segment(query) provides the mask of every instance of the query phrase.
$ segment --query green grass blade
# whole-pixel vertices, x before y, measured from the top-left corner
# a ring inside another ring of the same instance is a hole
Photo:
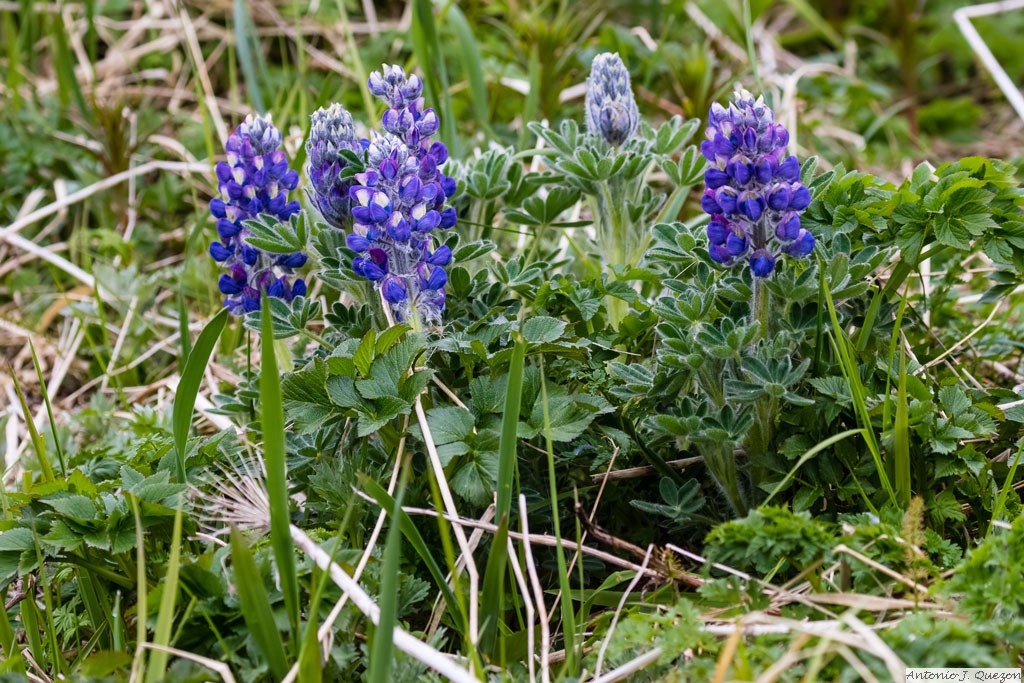
[[[1007,476],[996,502],[986,536],[990,535],[994,526],[993,522],[998,519],[1002,513],[1013,486],[1017,470],[1020,463],[1022,452],[1024,452],[1024,440],[1022,440],[1015,456],[1012,464],[1009,469]]]
[[[490,111],[486,83],[482,66],[483,62],[478,43],[470,25],[463,13],[456,4],[450,4],[446,11],[448,24],[455,36],[456,43],[459,49],[459,62],[464,66],[469,87],[469,92],[476,122],[487,137],[493,137],[493,132],[490,127]]]
[[[905,293],[901,300],[894,323],[893,335],[890,341],[887,359],[887,368],[892,368],[895,361],[898,345],[901,335],[903,318],[907,303]],[[882,425],[883,431],[887,429],[891,426],[891,402],[888,398],[891,392],[891,373],[887,373],[886,386],[885,395],[887,399],[883,407],[883,420]]]
[[[806,0],[785,0],[787,4],[816,30],[835,48],[841,50],[843,47],[843,39],[826,19]]]
[[[138,501],[134,495],[126,494],[134,516],[136,543],[136,588],[138,596],[136,606],[136,650],[132,668],[133,680],[140,680],[144,671],[145,662],[143,645],[146,641],[147,635],[148,609],[147,599],[148,593],[145,558],[145,538]]]
[[[153,640],[154,644],[165,647],[171,645],[171,634],[174,621],[180,565],[180,557],[183,515],[182,508],[184,497],[180,497],[173,524],[172,537],[160,606]],[[164,650],[152,650],[146,677],[147,683],[158,683],[164,679],[169,654]]]
[[[252,24],[246,0],[233,0],[233,19],[237,50],[237,55],[245,80],[250,101],[258,112],[265,113],[263,100],[258,77],[258,71],[255,63],[253,46],[257,45],[254,34],[251,30]]]
[[[40,466],[43,483],[55,482],[54,474],[48,459],[44,442],[35,425],[33,417],[17,376],[12,367],[8,365],[9,373],[12,378],[15,390],[21,406],[23,415],[33,448],[36,453]]]
[[[10,110],[17,111],[21,109],[22,101],[20,90],[22,79],[21,51],[19,47],[18,33],[13,22],[11,13],[4,11],[2,15],[2,23],[4,42],[6,46],[7,66],[7,74],[6,79],[7,91],[10,95]]]
[[[230,539],[232,563],[234,569],[235,583],[244,620],[257,645],[261,650],[274,677],[279,680],[287,674],[288,666],[284,645],[275,624],[270,602],[253,557],[241,533],[232,527]]]
[[[370,644],[369,683],[388,683],[392,668],[394,631],[397,621],[397,603],[399,588],[399,575],[402,541],[401,524],[397,517],[392,517],[385,545],[381,578],[381,591],[379,600],[380,616]],[[395,509],[400,510],[408,479],[408,463],[404,463],[395,499]]]
[[[503,616],[508,554],[507,540],[517,457],[517,434],[520,418],[526,343],[521,334],[516,333],[506,390],[502,428],[500,437],[496,508],[495,512],[498,530],[494,537],[484,576],[480,645],[482,651],[493,653],[495,639],[498,632],[498,624]]]
[[[801,456],[790,471],[761,504],[762,505],[768,505],[775,495],[780,492],[783,488],[795,475],[798,470],[809,460],[823,450],[848,437],[857,434],[863,434],[864,429],[856,428],[832,436],[822,441],[810,449]]]
[[[540,109],[541,93],[541,78],[542,70],[540,60],[539,48],[535,43],[531,48],[528,65],[528,78],[530,89],[525,98],[521,115],[523,121],[536,121]],[[519,148],[525,148],[529,130],[526,125],[522,125],[520,131]]]
[[[187,440],[191,426],[192,416],[195,403],[205,370],[218,339],[227,321],[228,309],[224,308],[208,323],[200,334],[193,349],[188,356],[175,397],[172,412],[172,429],[177,455],[178,478],[182,483],[186,482],[185,457]]]
[[[2,670],[24,673],[24,660],[16,646],[16,639],[14,631],[11,627],[11,616],[7,610],[7,591],[0,591],[0,644],[5,662]]]
[[[283,406],[280,378],[274,344],[273,327],[268,295],[262,298],[261,362],[259,388],[261,408],[261,419],[270,513],[271,542],[280,577],[280,584],[291,627],[295,650],[299,649],[299,617],[300,613],[298,581],[290,529],[290,523]]]
[[[63,17],[59,14],[55,14],[50,18],[49,32],[52,43],[54,62],[58,86],[58,96],[63,107],[67,107],[72,98],[86,122],[92,123],[93,119],[92,112],[87,105],[74,70],[74,62],[68,42],[67,28],[64,24]]]
[[[873,336],[872,332],[882,302],[884,297],[881,291],[876,289],[864,318],[864,321],[856,338],[856,347],[859,352],[863,352],[866,349],[867,343]]]
[[[39,620],[39,610],[34,600],[22,600],[20,604],[20,616],[25,633],[29,651],[33,659],[45,668],[47,660],[40,633]]]
[[[869,411],[866,404],[865,391],[860,378],[859,369],[852,355],[851,343],[840,324],[832,296],[824,277],[824,272],[822,268],[820,286],[825,298],[832,326],[833,342],[842,372],[848,384],[855,413],[863,431],[864,438],[874,461],[880,482],[893,505],[898,505],[896,495],[888,476],[874,432]]]
[[[898,500],[903,509],[907,509],[911,501],[911,473],[909,443],[910,438],[909,429],[909,420],[907,384],[906,356],[901,346],[900,351],[900,365],[897,392],[894,429],[893,434],[895,469],[895,484]]]
[[[572,591],[565,556],[565,552],[561,542],[562,538],[559,519],[558,498],[549,405],[544,368],[542,359],[541,364],[541,394],[545,440],[546,444],[550,501],[553,518],[553,531],[558,543],[555,550],[558,571],[559,587],[562,597],[561,606],[562,626],[565,655],[565,672],[570,676],[576,674],[577,664],[577,636],[575,622],[575,615],[572,604]]]
[[[67,469],[62,447],[57,434],[55,421],[51,403],[48,393],[47,386],[42,373],[41,367],[34,344],[30,338],[29,343],[34,366],[35,367],[40,387],[47,413],[55,448],[57,454],[63,478],[67,478]]]
[[[54,607],[55,607],[52,582],[48,578],[42,550],[37,536],[34,541],[38,565],[38,585],[42,587],[45,609],[42,614],[44,622],[44,630],[48,640],[48,645],[51,656],[51,664],[56,678],[61,679],[66,668],[66,663],[64,659],[62,647],[59,647],[57,630],[54,620]]]

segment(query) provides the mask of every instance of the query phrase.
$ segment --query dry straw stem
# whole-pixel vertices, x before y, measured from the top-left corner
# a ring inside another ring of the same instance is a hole
[[[532,536],[529,531],[527,508],[525,495],[520,494],[518,501],[520,516],[520,521],[522,532],[519,536],[522,540],[528,576],[534,593],[533,597],[540,615],[541,639],[541,677],[542,683],[550,683],[551,678],[550,674],[551,642],[549,614],[546,608],[544,592],[539,580],[531,546]]]
[[[452,527],[463,558],[470,581],[469,610],[469,640],[475,647],[478,641],[479,587],[479,574],[472,553],[472,548],[463,530],[458,513],[422,404],[420,396],[416,396],[414,407],[433,472],[447,513],[453,518]],[[390,328],[396,324],[388,302],[380,292],[380,302]]]
[[[196,654],[171,647],[158,645],[153,643],[144,642],[139,644],[141,648],[165,652],[169,654],[195,662],[217,673],[225,683],[235,683],[236,680],[227,664],[205,657]],[[133,682],[138,677],[132,677]]]
[[[591,679],[590,683],[613,683],[624,680],[646,667],[656,662],[662,656],[662,648],[656,647],[613,670],[601,676]]]
[[[296,546],[310,557],[322,571],[328,572],[334,582],[347,595],[360,611],[376,625],[379,623],[380,613],[377,605],[367,593],[324,551],[298,527],[290,525],[292,539]],[[456,683],[478,683],[478,680],[472,673],[458,665],[452,658],[429,645],[419,640],[397,625],[393,632],[393,640],[395,647]]]
[[[197,489],[193,489],[196,506],[208,523],[223,527],[213,532],[215,536],[226,531],[224,525],[267,532],[270,516],[268,495],[264,482],[264,471],[262,463],[258,459],[224,471],[223,476],[211,478],[211,485],[219,494],[211,498],[206,497]],[[342,592],[375,626],[379,623],[380,611],[378,606],[356,581],[301,529],[291,524],[289,530],[293,543],[323,571],[327,573]],[[447,655],[419,640],[397,625],[393,632],[393,643],[398,649],[456,683],[478,683],[478,679]]]
[[[604,551],[586,546],[579,545],[574,541],[563,539],[559,541],[556,537],[546,534],[529,534],[529,543],[550,547],[556,547],[560,545],[568,550],[578,549],[584,554],[601,560],[614,566],[635,571],[640,571],[646,576],[653,578],[663,578],[661,574],[650,569],[644,569],[639,565]],[[480,529],[488,533],[496,533],[498,528],[495,524],[445,514],[443,519],[466,528]],[[410,515],[436,517],[440,515],[436,510],[404,506],[402,510]],[[508,530],[509,538],[521,541],[525,539],[524,533]],[[373,498],[361,492],[355,492],[369,502],[377,504]]]
[[[612,638],[619,619],[629,596],[635,588],[643,574],[641,572],[637,572],[627,587],[620,600],[615,611],[606,636],[599,651],[598,658],[595,668],[595,676],[599,676],[601,671],[605,655]],[[652,543],[648,547],[641,566],[642,568],[646,568],[655,547]]]
[[[323,647],[325,657],[329,655],[329,645],[333,637],[333,625],[339,616],[349,597],[347,593],[343,593],[319,628],[317,636]],[[372,555],[388,513],[382,508],[379,514],[366,546],[352,576],[353,581],[359,580]],[[403,433],[396,450],[395,462],[387,490],[389,496],[393,496],[404,460],[403,455],[405,448],[406,434],[409,424],[409,419],[407,415],[403,427]],[[299,672],[299,663],[295,662],[280,683],[291,683],[296,680]]]
[[[519,590],[526,614],[527,640],[527,660],[530,683],[536,683],[536,662],[535,623],[536,611],[531,595],[531,589],[524,576],[518,560],[509,563]],[[509,557],[517,557],[516,549],[510,537],[507,541]]]

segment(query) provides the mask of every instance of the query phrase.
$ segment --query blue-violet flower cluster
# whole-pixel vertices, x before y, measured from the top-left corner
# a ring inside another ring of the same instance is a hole
[[[236,314],[259,310],[261,292],[288,301],[305,294],[307,285],[300,277],[291,283],[290,276],[307,261],[303,252],[281,255],[268,254],[246,243],[249,231],[242,223],[265,213],[283,222],[301,210],[298,201],[288,201],[288,193],[297,187],[298,172],[289,169],[285,152],[281,150],[282,136],[269,120],[250,115],[228,139],[226,145],[227,162],[219,162],[215,167],[220,196],[210,202],[210,212],[217,220],[217,229],[221,240],[211,243],[210,253],[214,260],[225,265],[229,272],[220,276],[219,287],[225,298],[224,305]]]
[[[585,115],[588,132],[603,138],[609,143],[617,146],[625,143],[634,135],[639,123],[639,110],[632,91],[629,74],[621,59],[617,53],[604,53],[596,56],[593,60],[590,75],[587,80],[585,103]]]
[[[786,153],[789,135],[785,127],[774,122],[774,113],[759,97],[756,101],[748,92],[740,91],[728,109],[717,103],[711,106],[706,140],[701,144],[701,151],[711,164],[705,175],[706,188],[701,207],[712,216],[707,228],[710,258],[721,264],[732,265],[746,258],[754,276],[764,278],[774,271],[777,259],[783,254],[802,259],[810,254],[815,244],[814,236],[801,226],[800,216],[810,202],[809,190],[799,182],[800,166],[797,158]]]
[[[382,117],[383,133],[373,132],[366,149],[366,171],[356,175],[350,193],[353,230],[347,237],[347,246],[360,255],[353,262],[353,271],[374,283],[384,295],[397,321],[411,320],[417,315],[426,324],[439,324],[445,305],[446,266],[452,261],[452,252],[446,245],[434,249],[433,232],[453,228],[457,219],[455,209],[445,203],[456,191],[456,181],[440,172],[439,167],[447,160],[448,152],[443,142],[429,142],[441,123],[433,109],[424,109],[421,80],[414,74],[407,77],[401,67],[384,65],[382,72],[374,72],[369,79],[369,91],[389,104]]]
[[[341,174],[350,163],[342,153],[346,151],[354,153],[361,157],[364,153],[364,143],[368,146],[368,141],[359,141],[351,115],[339,104],[335,103],[328,107],[319,109],[313,114],[310,132],[306,145],[308,160],[307,174],[310,182],[308,195],[327,223],[336,229],[347,229],[351,226],[350,191],[353,180]]]

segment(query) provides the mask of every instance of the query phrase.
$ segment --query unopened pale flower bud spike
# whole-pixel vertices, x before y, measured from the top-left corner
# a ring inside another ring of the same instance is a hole
[[[707,228],[709,254],[714,261],[729,266],[745,261],[755,277],[763,278],[771,276],[782,254],[800,260],[810,254],[816,244],[813,235],[801,226],[800,216],[810,203],[810,192],[799,182],[800,166],[796,157],[787,154],[789,134],[785,127],[774,122],[774,114],[761,98],[754,99],[750,93],[740,90],[728,108],[716,103],[710,109],[706,138],[700,149],[710,164],[705,176],[706,189],[702,199],[702,208],[712,216]]]
[[[250,115],[226,141],[226,161],[219,162],[215,168],[219,195],[210,202],[211,213],[216,219],[220,240],[212,243],[209,250],[212,258],[226,267],[228,272],[220,277],[219,288],[225,296],[224,305],[236,314],[259,310],[261,293],[288,301],[307,292],[305,282],[300,278],[291,281],[294,270],[303,266],[307,257],[301,252],[279,255],[266,254],[247,243],[249,232],[243,222],[265,214],[284,222],[300,211],[299,201],[288,201],[288,193],[298,185],[298,173],[290,169],[285,152],[281,149],[282,137],[269,118],[254,117]]]
[[[591,74],[588,78],[585,101],[585,111],[587,128],[590,133],[600,136],[609,143],[617,146],[625,143],[633,136],[639,124],[639,111],[631,86],[629,74],[617,53],[603,53],[595,57],[592,63]]]
[[[341,175],[350,162],[341,152],[351,152],[361,156],[364,150],[356,133],[351,114],[338,104],[333,104],[328,107],[319,109],[313,114],[310,132],[306,145],[308,160],[307,175],[311,184],[307,191],[310,198],[328,224],[337,229],[348,229],[351,224],[349,191],[354,181]]]

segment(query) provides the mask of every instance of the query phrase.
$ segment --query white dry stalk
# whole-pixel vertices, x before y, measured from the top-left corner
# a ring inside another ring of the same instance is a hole
[[[892,680],[904,680],[906,675],[906,665],[895,653],[890,646],[883,641],[875,632],[861,621],[851,612],[847,612],[840,618],[865,640],[865,645],[862,649],[883,661],[886,665]]]
[[[952,15],[958,27],[972,49],[992,76],[1018,115],[1024,121],[1024,96],[991,51],[970,20],[974,18],[1024,9],[1024,0],[1004,0],[999,2],[993,2],[964,7],[955,10]]]
[[[514,560],[509,563],[521,595],[526,613],[527,639],[527,658],[530,683],[535,683],[536,679],[535,628],[535,615],[536,611],[530,595],[531,590],[525,578],[519,565],[518,554],[511,538],[507,538],[508,556]]]
[[[847,663],[857,672],[866,683],[880,683],[878,679],[864,664],[854,653],[848,646],[839,644],[836,649]]]
[[[645,667],[657,661],[662,656],[662,647],[657,647],[641,655],[602,676],[591,679],[589,683],[614,683],[618,681],[623,680],[639,671]]]
[[[607,475],[612,471],[619,452],[618,446],[610,439],[608,439],[613,448],[612,454],[605,472],[605,478],[601,482],[590,512],[588,516],[588,521],[593,522],[604,491],[607,483]],[[587,539],[588,533],[584,531],[580,538],[567,569],[567,574],[571,574],[582,552],[582,544]],[[556,597],[551,608],[552,613],[556,610],[559,603],[562,597],[560,592]]]
[[[635,588],[643,574],[642,572],[637,572],[627,587],[620,600],[614,613],[605,638],[599,651],[594,676],[599,678],[604,659],[621,614],[631,593]],[[646,568],[653,552],[655,546],[651,543],[648,547],[641,565],[642,568]]]
[[[387,516],[386,510],[382,508],[372,531],[369,539],[352,576],[353,580],[358,581],[367,565],[378,540]],[[339,616],[349,597],[347,593],[343,593],[319,628],[317,634],[327,657],[330,641],[333,637],[333,625]],[[404,459],[402,455],[405,449],[405,433],[408,428],[408,416],[405,422],[402,436],[399,442],[394,466],[387,490],[389,496],[393,496]],[[297,661],[290,669],[280,683],[291,683],[297,679],[299,668]]]
[[[120,329],[109,359],[107,362],[107,372],[105,373],[101,382],[101,390],[106,390],[111,376],[111,370],[119,359],[120,354],[138,304],[138,296],[134,295],[131,299],[123,322]]]
[[[181,5],[178,9],[177,13],[188,50],[192,58],[192,65],[199,79],[210,116],[222,145],[226,144],[228,137],[227,128],[216,102],[215,94],[198,39],[194,25],[185,7]],[[170,13],[174,14],[174,6],[168,1],[167,8]]]
[[[188,173],[209,174],[210,164],[200,163],[173,162],[156,160],[148,162],[132,169],[115,174],[90,185],[17,219],[9,225],[0,230],[0,241],[7,241],[9,236],[38,221],[50,216],[95,194],[111,188],[135,176],[143,175],[153,171],[160,170]]]
[[[564,539],[559,540],[553,536],[545,534],[531,534],[529,539],[532,543],[549,547],[556,547],[560,545],[567,550],[574,550],[578,549],[583,553],[611,565],[634,571],[641,571],[640,565],[598,549],[579,545],[575,542]],[[483,530],[489,533],[496,533],[498,528],[496,525],[471,519],[454,517],[446,514],[442,516],[449,522],[458,522],[464,527]],[[410,515],[435,517],[439,516],[436,510],[404,506],[403,511]],[[514,540],[523,540],[524,534],[509,529],[508,536]],[[654,578],[661,577],[658,573],[647,568],[643,573]],[[356,493],[370,502],[375,502],[372,498],[360,492]]]
[[[159,645],[152,643],[144,642],[139,644],[141,649],[142,648],[165,652],[169,654],[195,662],[217,673],[225,683],[235,683],[236,680],[233,675],[229,666],[225,663],[172,647]]]
[[[850,548],[844,544],[840,544],[833,549],[833,553],[845,554],[859,561],[922,594],[928,593],[928,587],[917,583],[880,563]]]
[[[452,529],[466,563],[466,567],[470,582],[469,629],[469,640],[475,647],[478,641],[479,585],[479,575],[469,542],[459,521],[459,516],[423,407],[419,394],[415,399],[414,406],[421,433],[442,500],[449,515],[457,521],[452,521]],[[381,290],[380,301],[390,328],[396,324],[389,305]]]
[[[265,487],[262,462],[255,460],[224,471],[225,476],[213,478],[211,484],[220,494],[210,499],[203,499],[198,489],[194,491],[197,507],[210,521],[263,532],[267,532],[270,518],[269,497]],[[301,529],[294,525],[289,525],[289,532],[295,546],[304,553],[323,571],[327,573],[343,593],[376,627],[380,620],[380,609],[369,594],[313,540]],[[448,656],[396,625],[393,631],[393,641],[396,648],[456,683],[479,683],[478,679]],[[224,533],[226,529],[220,529],[217,533]]]
[[[451,516],[458,519],[458,514],[437,449],[434,442],[420,397],[415,398],[415,409],[421,430],[421,434],[427,449],[432,468],[446,509]],[[470,580],[469,635],[471,643],[475,646],[478,641],[478,624],[479,574],[473,556],[472,549],[461,525],[458,521],[453,521],[452,528],[466,563],[466,569]]]
[[[956,343],[947,349],[941,354],[927,363],[919,367],[914,374],[919,374],[941,362],[956,350],[985,328],[989,324],[1000,309],[1003,303],[1001,299],[993,308],[989,315],[984,321]]]
[[[544,592],[539,580],[532,551],[525,495],[520,494],[518,502],[519,506],[523,548],[528,574],[533,591],[537,610],[540,615],[541,641],[541,677],[542,683],[550,683],[551,678],[550,669],[551,641],[549,615],[544,600]]]
[[[296,546],[310,557],[322,571],[327,572],[338,587],[347,594],[354,605],[376,626],[380,620],[380,609],[371,597],[324,551],[298,527],[290,524],[291,537]],[[457,683],[479,683],[478,679],[469,671],[461,667],[450,657],[424,642],[419,640],[399,626],[395,626],[393,632],[393,640],[395,647],[425,665]]]
[[[446,603],[444,596],[439,594],[436,599],[434,609],[426,631],[427,636],[432,637],[440,626]],[[477,525],[469,538],[469,544],[471,552],[475,552],[483,536],[484,529]],[[495,516],[495,507],[492,502],[484,512],[477,524],[488,524]],[[460,554],[456,561],[455,567],[457,573],[461,573],[465,567],[464,555]],[[454,584],[450,571],[446,576],[446,581],[450,583],[454,590]]]

